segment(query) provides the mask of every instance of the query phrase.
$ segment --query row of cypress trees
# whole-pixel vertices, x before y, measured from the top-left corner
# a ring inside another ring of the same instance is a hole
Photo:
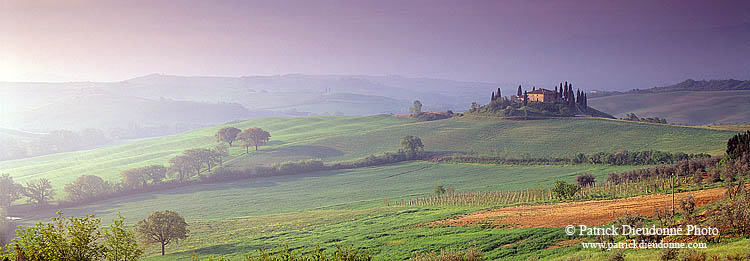
[[[587,108],[587,94],[579,89],[577,89],[574,93],[573,88],[573,84],[566,81],[563,83],[561,82],[559,86],[555,86],[555,101],[560,102],[566,102],[571,106],[578,105],[584,108]],[[528,92],[523,90],[521,85],[519,85],[517,90],[516,97],[522,98],[525,106],[528,102]],[[492,91],[491,102],[502,98],[500,87],[496,92]]]

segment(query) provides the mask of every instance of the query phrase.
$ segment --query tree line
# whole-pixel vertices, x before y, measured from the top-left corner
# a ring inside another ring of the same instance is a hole
[[[651,118],[640,118],[634,113],[629,113],[623,118],[620,119],[624,120],[642,122],[655,123],[666,124],[668,123],[666,119],[657,117]]]
[[[203,171],[205,167],[209,172],[211,167],[223,163],[223,158],[228,155],[225,148],[218,145],[216,149],[199,148],[186,150],[182,154],[170,159],[170,166],[152,165],[124,170],[120,174],[121,181],[117,183],[108,182],[98,176],[90,175],[81,175],[72,182],[64,186],[65,197],[60,204],[65,205],[83,203],[146,190],[152,188],[168,188],[178,186]],[[17,183],[7,174],[2,174],[0,178],[0,208],[9,209],[12,203],[25,197],[32,208],[43,208],[48,206],[50,202],[57,193],[48,179],[42,178],[29,181],[24,184]],[[164,182],[169,173],[175,176],[174,180]]]
[[[394,163],[414,159],[419,159],[424,156],[424,146],[419,138],[414,136],[406,136],[401,141],[401,148],[397,153],[390,152],[379,155],[373,155],[352,161],[327,164],[318,159],[276,163],[268,166],[240,169],[220,168],[228,154],[227,145],[219,144],[212,148],[199,148],[189,149],[169,160],[169,165],[151,165],[128,169],[120,172],[120,182],[112,183],[97,176],[89,175],[81,175],[72,182],[64,186],[65,198],[58,201],[57,206],[72,206],[124,195],[168,189],[194,184],[219,182],[257,177],[291,175],[318,171],[357,168]],[[26,210],[45,208],[57,193],[48,179],[42,178],[30,181],[24,185],[17,183],[6,173],[0,176],[0,209],[9,209],[12,203],[25,197],[29,203]],[[251,128],[239,132],[228,127],[218,131],[215,137],[219,142],[228,143],[241,140],[247,151],[250,146],[261,146],[269,140],[271,134],[259,128]],[[171,175],[172,179],[166,180]]]
[[[591,154],[578,153],[570,157],[528,158],[510,158],[486,156],[462,155],[437,155],[432,157],[430,161],[437,162],[470,163],[489,164],[507,164],[511,165],[528,164],[544,165],[563,164],[595,164],[618,165],[644,165],[667,164],[674,163],[681,160],[696,158],[709,158],[712,156],[704,153],[688,154],[681,152],[676,152],[672,153],[654,150],[632,152],[625,150],[621,150],[617,152],[602,152]]]

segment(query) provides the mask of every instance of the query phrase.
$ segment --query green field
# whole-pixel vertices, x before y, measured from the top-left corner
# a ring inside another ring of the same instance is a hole
[[[634,151],[651,149],[664,151],[693,153],[704,152],[721,155],[725,141],[735,132],[653,124],[646,124],[590,118],[572,118],[526,121],[453,119],[428,122],[421,122],[384,115],[365,117],[326,116],[290,118],[264,118],[226,125],[242,128],[260,127],[269,131],[272,135],[270,144],[262,148],[261,152],[238,157],[245,150],[236,146],[229,152],[236,158],[228,164],[234,169],[285,161],[318,158],[328,162],[350,160],[397,149],[400,138],[407,135],[415,135],[421,137],[427,151],[450,153],[473,153],[484,155],[523,158],[528,157],[541,157],[570,156],[576,153],[614,152],[623,149]],[[221,127],[213,127],[168,137],[138,141],[124,145],[0,162],[0,172],[9,174],[22,182],[41,177],[48,178],[58,190],[82,174],[97,175],[113,182],[119,181],[119,174],[122,170],[152,164],[166,164],[168,160],[186,149],[198,147],[212,147],[215,143],[213,135]]]
[[[173,209],[190,219],[208,219],[286,213],[317,209],[346,209],[382,206],[384,198],[393,200],[428,195],[436,185],[454,186],[457,191],[502,190],[517,190],[542,186],[549,187],[558,179],[574,182],[575,176],[587,172],[594,173],[599,179],[605,179],[608,173],[633,169],[633,166],[597,166],[587,165],[565,166],[499,166],[460,164],[444,164],[421,162],[409,162],[399,164],[350,170],[329,171],[277,177],[257,178],[225,183],[193,185],[154,193],[139,194],[66,210],[70,215],[95,214],[108,218],[117,211],[139,219],[157,209]],[[53,216],[54,211],[26,217],[37,220]]]
[[[187,257],[194,251],[202,255],[226,254],[236,256],[263,248],[279,248],[287,244],[299,247],[315,247],[308,242],[336,244],[355,244],[359,247],[367,247],[379,252],[383,258],[405,258],[418,249],[435,250],[453,244],[466,244],[475,241],[477,236],[488,237],[484,245],[508,236],[503,242],[526,235],[546,231],[538,236],[541,241],[551,229],[534,230],[486,231],[475,228],[456,229],[404,228],[478,209],[474,207],[437,207],[429,208],[383,207],[385,199],[393,201],[428,195],[439,184],[454,186],[457,191],[501,190],[518,190],[540,186],[549,187],[558,179],[574,182],[576,175],[586,172],[594,173],[599,179],[604,179],[607,173],[635,168],[631,166],[622,167],[582,165],[570,166],[500,166],[461,164],[443,164],[419,162],[409,162],[394,165],[343,171],[330,171],[289,176],[252,179],[226,183],[196,185],[158,192],[129,196],[80,207],[61,209],[67,215],[95,214],[106,222],[121,214],[132,224],[156,210],[171,209],[183,215],[191,225],[192,238],[169,251]],[[23,217],[25,222],[44,220],[55,215],[53,210]],[[507,250],[498,249],[494,255],[508,255]],[[152,245],[148,253],[155,254],[158,250]],[[233,244],[230,248],[224,248],[222,241]],[[414,241],[424,236],[429,236],[429,240]],[[402,245],[393,243],[399,240],[410,243]],[[386,234],[381,238],[369,238],[377,234]]]
[[[557,180],[575,181],[575,176],[589,171],[602,181],[609,172],[630,170],[637,166],[571,165],[537,166],[508,166],[435,163],[413,161],[368,168],[319,172],[286,176],[258,178],[215,184],[200,184],[156,192],[132,195],[61,210],[67,215],[95,214],[107,223],[121,213],[131,225],[156,210],[174,209],[186,218],[192,231],[188,240],[168,247],[167,258],[159,258],[157,246],[149,246],[146,253],[150,258],[167,260],[184,259],[195,253],[203,257],[218,255],[234,258],[265,248],[276,251],[284,247],[312,249],[318,245],[325,248],[349,244],[374,251],[378,260],[406,259],[421,252],[436,251],[448,247],[479,247],[490,259],[509,258],[524,260],[530,257],[559,257],[576,254],[576,248],[549,248],[553,243],[567,239],[560,228],[525,229],[489,229],[481,227],[422,227],[424,223],[479,210],[481,207],[386,207],[384,203],[425,196],[431,193],[436,185],[453,186],[457,192],[515,190],[550,186]],[[589,118],[572,118],[528,121],[484,120],[462,118],[428,122],[420,122],[381,115],[366,117],[342,117],[338,116],[260,119],[226,125],[242,128],[260,127],[272,133],[271,142],[260,151],[245,156],[243,148],[233,146],[227,168],[241,168],[282,161],[320,158],[327,162],[344,161],[397,149],[400,138],[406,135],[421,136],[426,151],[512,157],[542,157],[569,156],[575,153],[613,152],[621,149],[722,153],[725,142],[735,132]],[[111,181],[118,181],[120,170],[151,164],[164,164],[173,156],[188,148],[214,146],[213,134],[220,126],[173,136],[139,141],[124,145],[10,161],[0,162],[0,172],[10,174],[20,181],[43,177],[50,178],[58,192],[64,184],[83,174],[99,175]],[[55,211],[19,214],[25,224],[48,219]]]

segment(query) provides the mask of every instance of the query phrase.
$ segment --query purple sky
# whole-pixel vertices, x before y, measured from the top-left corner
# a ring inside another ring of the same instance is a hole
[[[750,1],[375,1],[102,1],[0,0],[0,80],[48,80],[52,78],[100,81],[117,81],[151,73],[235,76],[297,73],[310,74],[397,74],[406,76],[506,83],[524,82],[544,86],[564,80],[572,81],[587,89],[619,89],[644,88],[673,83],[688,78],[750,78]]]

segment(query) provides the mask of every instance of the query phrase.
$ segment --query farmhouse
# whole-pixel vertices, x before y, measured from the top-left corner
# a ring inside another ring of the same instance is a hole
[[[556,100],[556,91],[547,90],[547,89],[540,88],[527,93],[529,101],[534,102],[551,102]]]

